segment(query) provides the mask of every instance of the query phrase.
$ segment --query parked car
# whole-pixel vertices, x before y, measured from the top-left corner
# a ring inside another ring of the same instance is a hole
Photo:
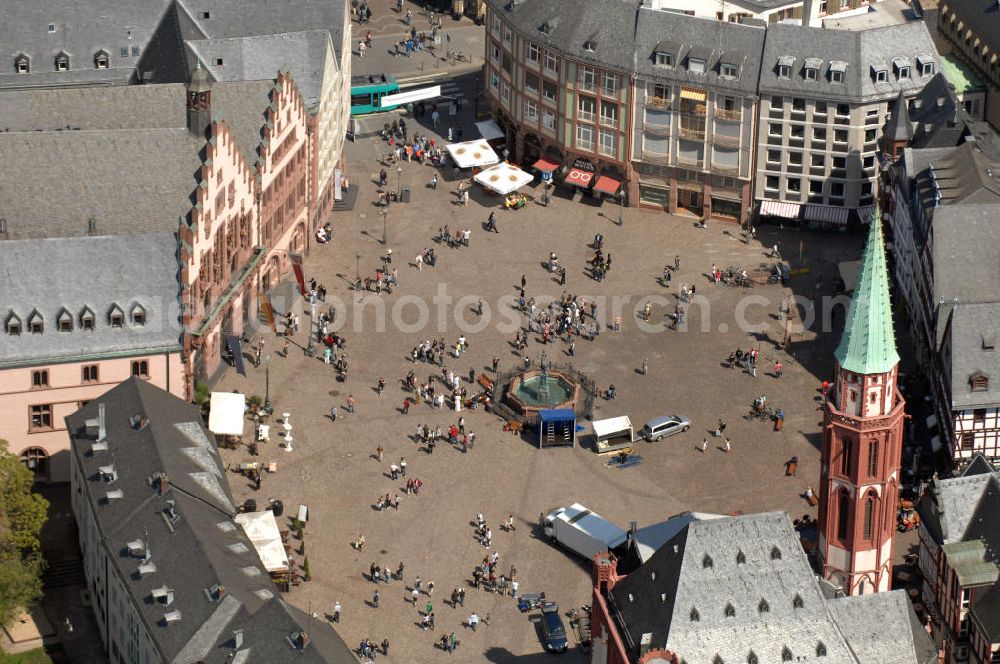
[[[554,602],[545,602],[542,606],[542,619],[541,624],[544,641],[544,645],[547,651],[554,653],[564,653],[568,648],[568,642],[564,625],[559,612],[559,606]]]
[[[652,419],[645,424],[641,432],[642,437],[651,442],[657,441],[680,432],[686,432],[690,428],[691,422],[687,417],[675,415],[669,415]]]

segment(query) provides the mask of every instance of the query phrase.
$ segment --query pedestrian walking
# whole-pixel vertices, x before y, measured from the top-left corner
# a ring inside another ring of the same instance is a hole
[[[338,412],[338,410],[336,406],[332,406],[330,412],[330,416],[331,420],[335,422],[337,418]]]
[[[526,275],[522,275],[521,280],[521,288],[522,292],[525,288],[526,286]]]
[[[336,602],[333,610],[333,614],[332,618],[333,622],[338,623],[340,622],[340,618],[342,610],[342,607],[339,601]]]
[[[780,361],[776,361],[774,365],[774,369],[775,377],[779,379],[782,377],[783,367]]]
[[[731,450],[731,442],[729,438],[728,437],[725,439],[724,450],[728,454]]]
[[[375,590],[373,594],[372,601],[374,608],[379,608],[380,599],[381,597],[379,590]]]
[[[499,361],[500,361],[499,357],[495,356],[494,356],[492,360],[492,370],[495,375],[497,374],[498,370]]]
[[[356,403],[352,394],[349,394],[347,401],[347,411],[352,414],[355,413]]]
[[[382,462],[383,461],[384,449],[382,445],[379,445],[376,449],[376,454],[378,461]]]
[[[410,405],[410,401],[408,397],[404,399],[402,409],[403,414],[406,415],[408,414]]]
[[[476,631],[477,626],[479,622],[479,617],[474,611],[470,616],[467,622],[468,626],[474,631]]]
[[[420,593],[418,589],[417,588],[413,588],[411,592],[411,596],[412,604],[415,606],[419,598]]]
[[[700,446],[700,450],[703,454],[706,451],[708,444],[707,438],[703,438],[703,440]]]

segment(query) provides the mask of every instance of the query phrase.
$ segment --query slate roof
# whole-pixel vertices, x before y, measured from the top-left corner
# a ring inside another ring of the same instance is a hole
[[[996,257],[1000,251],[1000,237],[997,233],[999,205],[994,202],[980,204],[942,205],[934,213],[932,257],[934,268],[933,301],[951,303],[956,299],[961,302],[1000,302],[1000,271],[994,269]],[[980,188],[969,192],[975,179],[972,170],[955,170],[956,184],[950,191],[967,193],[967,198],[998,198],[994,192]],[[1000,169],[996,173],[1000,179]]]
[[[946,303],[941,308],[940,317],[945,318],[951,329],[951,336],[948,365],[950,369],[951,406],[955,409],[970,409],[984,407],[994,407],[1000,403],[1000,358],[997,351],[997,322],[1000,318],[1000,302],[994,302],[961,304],[953,308]],[[971,377],[981,373],[988,378],[987,390],[973,391]],[[986,339],[994,345],[994,350],[986,350]]]
[[[647,563],[616,584],[608,596],[621,633],[633,657],[644,634],[651,634],[652,648],[666,648],[693,664],[717,661],[746,662],[751,652],[762,662],[783,661],[783,650],[787,648],[795,661],[812,661],[822,647],[827,656],[821,661],[883,663],[933,662],[933,645],[912,616],[912,609],[902,592],[854,597],[850,606],[833,606],[846,600],[825,598],[787,515],[775,512],[692,522],[654,554]],[[856,616],[860,613],[869,621],[875,616],[882,629],[875,633]],[[850,613],[842,626],[840,618]]]
[[[493,9],[518,32],[538,44],[551,47],[574,59],[622,72],[632,72],[635,64],[633,45],[636,29],[637,8],[641,0],[600,0],[600,7],[592,6],[581,12],[578,0],[521,0],[514,2],[507,0],[487,0]],[[584,43],[594,41],[595,47],[592,52],[585,49]],[[545,23],[551,27],[547,35],[539,30]],[[662,35],[651,43],[658,42]]]
[[[71,0],[48,0],[44,2],[13,2],[4,4],[4,17],[0,24],[0,44],[4,44],[0,66],[0,88],[48,85],[67,85],[124,83],[131,78],[147,45],[170,6],[172,0],[110,0],[86,8]],[[18,74],[15,70],[15,57],[22,53],[31,59],[30,74]],[[70,71],[55,72],[55,56],[62,51],[70,56]],[[109,54],[109,69],[96,69],[94,55],[102,49]],[[121,56],[121,48],[127,49],[128,56]],[[133,55],[133,47],[139,48],[139,54]],[[47,30],[51,23],[55,31]]]
[[[765,35],[765,29],[741,24],[692,17],[677,13],[650,9],[643,7],[638,12],[635,42],[637,71],[642,76],[700,86],[705,86],[752,95],[756,93]],[[701,49],[707,54],[706,73],[688,72],[686,59],[693,49]],[[738,65],[739,72],[736,80],[719,76],[719,62]],[[665,50],[674,55],[674,66],[655,66],[654,53]],[[663,35],[671,35],[671,40],[664,44]]]
[[[869,223],[869,233],[858,278],[853,292],[846,325],[835,353],[840,368],[858,374],[870,375],[890,372],[900,361],[896,348],[889,291],[889,277],[886,260],[881,218],[876,207],[876,213]]]
[[[1000,47],[1000,7],[990,0],[947,0],[941,4],[946,4],[950,12],[963,21],[967,27],[971,27],[976,35],[995,53]]]
[[[784,94],[850,102],[894,99],[902,91],[908,96],[917,92],[930,79],[921,75],[916,62],[917,56],[930,55],[936,61],[936,50],[929,32],[922,20],[910,23],[856,31],[816,28],[784,24],[769,24],[767,28],[758,87],[760,94]],[[816,81],[806,81],[802,74],[805,58],[819,58],[823,63]],[[891,62],[900,57],[908,59],[911,67],[911,78],[898,81]],[[784,56],[795,58],[789,79],[778,77],[778,59]],[[846,62],[842,83],[833,83],[828,75],[833,62]],[[875,83],[871,68],[875,64],[887,66],[887,82]]]
[[[266,120],[266,112],[272,102],[270,96],[275,84],[275,80],[262,80],[227,82],[213,84],[211,95],[213,117],[222,119],[234,134],[236,141],[248,164],[252,167],[258,162],[258,149],[263,139],[263,131]]]
[[[84,476],[85,506],[93,514],[113,571],[133,596],[132,607],[154,639],[162,661],[219,664],[231,662],[293,662],[346,664],[357,660],[341,640],[325,635],[300,652],[289,643],[287,636],[304,628],[281,598],[244,531],[232,522],[236,511],[216,446],[201,421],[197,408],[135,377],[121,384],[66,419],[73,455]],[[108,451],[93,451],[99,402],[105,404]],[[154,589],[170,588],[174,601],[168,606],[152,598]],[[99,468],[113,464],[117,479],[108,482]],[[144,557],[156,569],[142,574],[137,570]],[[232,634],[243,629],[243,645],[237,652]],[[181,618],[167,625],[164,614],[175,609]],[[128,543],[138,541],[140,550],[130,555]],[[121,498],[107,499],[108,491],[122,491]],[[211,589],[224,586],[222,596]]]
[[[320,102],[327,55],[330,50],[330,32],[314,30],[313,31],[221,39],[191,40],[185,43],[192,54],[216,81],[272,81],[280,70],[287,69],[293,77],[309,108],[317,107]],[[222,59],[223,65],[215,65],[218,59]]]
[[[195,22],[208,38],[218,39],[319,30],[329,30],[334,44],[339,44],[343,37],[343,26],[348,3],[325,0],[253,0],[252,9],[245,0],[178,0],[179,4],[185,6]],[[203,16],[207,11],[209,18]]]
[[[936,543],[940,545],[961,541],[973,517],[973,513],[981,498],[987,485],[997,481],[993,473],[949,478],[936,478],[929,490],[925,491],[918,506],[922,526],[926,527]]]
[[[88,219],[95,218],[98,233],[118,235],[159,231],[177,231],[180,219],[188,214],[202,161],[199,152],[204,145],[184,128],[172,129],[61,131],[18,133],[0,133],[0,159],[5,165],[0,171],[0,217],[6,218],[9,239],[81,236],[88,232]],[[127,89],[142,89],[147,86],[132,86]]]
[[[185,88],[183,84],[155,85],[106,87],[83,87],[71,89],[47,89],[16,91],[4,91],[0,96],[0,131],[23,132],[72,130],[165,129],[186,127]]]
[[[137,355],[152,352],[180,352],[180,325],[177,317],[179,292],[177,241],[173,232],[151,234],[32,240],[0,241],[0,322],[6,324],[12,312],[20,318],[22,329],[20,336],[13,336],[0,329],[0,366],[13,366],[24,363],[41,363],[74,357],[95,357],[108,354]],[[121,328],[111,327],[108,313],[115,304],[121,309],[127,323]],[[30,333],[28,323],[30,316],[36,311],[43,317],[44,331],[40,334]],[[64,308],[73,320],[73,331],[59,332],[58,319]],[[136,304],[143,307],[146,319],[145,325],[132,325],[130,313]],[[94,330],[83,330],[80,320],[85,307],[94,314]]]

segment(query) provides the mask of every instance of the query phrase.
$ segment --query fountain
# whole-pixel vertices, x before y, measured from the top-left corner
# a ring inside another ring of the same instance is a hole
[[[502,387],[502,401],[520,417],[531,421],[538,417],[538,411],[550,409],[563,408],[575,409],[582,397],[580,384],[570,372],[552,368],[549,364],[547,354],[543,350],[537,369],[527,369],[514,375],[506,385]]]

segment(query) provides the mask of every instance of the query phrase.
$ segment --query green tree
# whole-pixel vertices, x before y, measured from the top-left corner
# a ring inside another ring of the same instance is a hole
[[[34,479],[31,471],[22,465],[17,457],[8,452],[8,442],[0,438],[0,624],[5,624],[14,617],[20,608],[29,606],[42,595],[41,575],[44,565],[40,550],[40,532],[47,518],[48,501],[32,491]]]

